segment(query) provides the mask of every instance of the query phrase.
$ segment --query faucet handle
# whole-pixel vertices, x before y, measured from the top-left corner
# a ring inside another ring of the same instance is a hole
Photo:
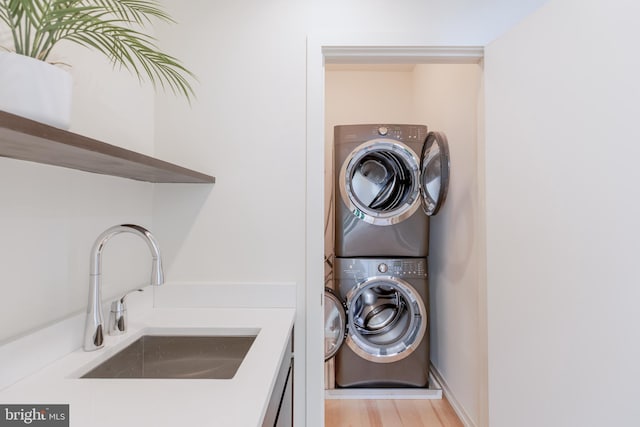
[[[143,289],[135,289],[126,293],[121,297],[117,299],[112,302],[111,307],[109,319],[109,324],[108,331],[109,335],[120,335],[126,332],[126,326],[127,322],[126,315],[126,305],[125,300],[127,296],[131,293],[136,292],[143,292]]]

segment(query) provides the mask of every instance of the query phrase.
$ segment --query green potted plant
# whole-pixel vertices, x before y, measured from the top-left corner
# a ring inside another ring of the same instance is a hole
[[[195,76],[174,57],[160,51],[153,37],[144,33],[143,29],[155,19],[164,22],[175,22],[155,0],[0,0],[0,44],[8,39],[12,46],[3,46],[5,51],[0,53],[0,109],[22,115],[60,127],[67,127],[70,113],[71,83],[69,73],[49,63],[52,49],[63,41],[73,42],[99,52],[109,58],[115,67],[125,68],[137,76],[140,81],[149,81],[156,88],[167,90],[190,101],[195,94],[189,80]],[[57,115],[62,113],[67,118],[49,118],[50,114]],[[33,113],[29,110],[33,107],[42,111]],[[45,96],[48,90],[53,92],[47,100]]]

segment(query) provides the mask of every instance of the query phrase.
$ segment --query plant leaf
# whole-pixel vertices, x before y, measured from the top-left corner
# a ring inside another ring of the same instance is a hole
[[[42,60],[47,59],[53,47],[62,40],[67,40],[95,50],[106,56],[116,66],[122,67],[133,73],[141,82],[148,79],[154,87],[172,91],[176,95],[183,96],[190,102],[195,95],[189,79],[196,80],[195,75],[182,65],[178,59],[160,51],[154,38],[137,29],[142,29],[154,19],[171,23],[175,22],[155,0],[0,0],[0,23],[8,26],[11,31],[16,52]]]

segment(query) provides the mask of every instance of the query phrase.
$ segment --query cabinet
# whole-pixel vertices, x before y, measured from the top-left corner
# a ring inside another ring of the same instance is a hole
[[[109,144],[2,111],[0,111],[0,156],[102,174],[155,183],[215,183],[214,177],[126,149]]]
[[[291,331],[289,338],[287,348],[279,369],[275,384],[273,388],[265,416],[262,425],[264,427],[291,427],[293,423],[293,335]]]

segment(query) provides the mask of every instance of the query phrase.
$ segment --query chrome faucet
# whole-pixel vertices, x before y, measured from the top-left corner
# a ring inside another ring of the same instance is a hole
[[[137,225],[129,224],[124,224],[111,227],[98,236],[91,251],[90,264],[90,286],[85,328],[83,346],[85,351],[92,351],[104,347],[104,325],[101,300],[101,262],[102,250],[109,239],[118,234],[125,232],[129,232],[137,235],[143,239],[147,244],[153,256],[151,279],[151,285],[157,286],[164,283],[164,277],[160,252],[158,243],[152,234],[145,228]]]

